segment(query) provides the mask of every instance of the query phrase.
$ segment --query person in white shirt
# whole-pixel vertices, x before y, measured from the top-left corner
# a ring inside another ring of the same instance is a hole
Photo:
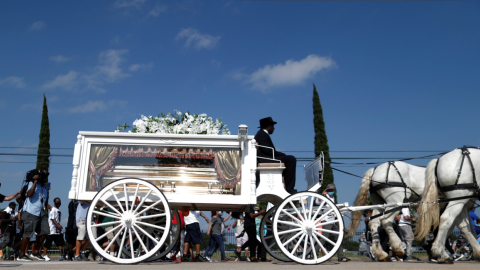
[[[406,252],[407,258],[403,261],[405,262],[411,259],[412,258],[411,249],[413,243],[414,237],[413,231],[411,225],[411,221],[415,222],[417,218],[412,218],[410,213],[409,208],[403,208],[402,210],[402,214],[399,223],[399,231],[401,238],[404,242],[406,246]]]
[[[241,259],[241,255],[242,247],[246,244],[248,240],[248,236],[244,230],[244,215],[240,216],[240,219],[237,219],[233,225],[233,226],[236,230],[235,234],[237,246],[237,250],[235,252],[237,259],[234,261],[240,261]],[[248,262],[249,259],[248,252],[248,247],[245,248],[245,254]]]
[[[335,203],[334,197],[335,191],[335,185],[333,184],[328,184],[326,188],[322,193],[322,195],[329,199],[333,202]],[[337,252],[338,260],[340,262],[347,262],[352,260],[344,256],[343,249],[343,245],[340,245],[340,246]],[[332,224],[322,225],[323,229],[328,230],[335,231],[339,231],[339,229],[336,223],[330,223]],[[321,222],[325,222],[332,221],[336,218],[335,217],[327,215]],[[323,231],[322,230],[322,235],[328,238],[331,234],[327,232]],[[320,238],[320,240],[321,244],[325,246],[326,242],[326,240],[322,238]],[[335,241],[338,236],[334,234],[332,234],[332,238],[333,237]],[[320,201],[317,199],[315,203],[316,205],[320,205]]]
[[[209,261],[200,255],[200,246],[203,241],[203,236],[199,224],[199,217],[201,216],[205,219],[208,224],[211,221],[200,211],[189,211],[188,215],[184,217],[185,224],[186,228],[185,245],[183,259],[182,257],[182,262],[192,262],[193,260],[187,256],[188,250],[189,252],[190,242],[195,245],[196,249],[196,253],[195,262],[207,262]],[[192,255],[193,258],[193,254]]]
[[[61,220],[61,211],[58,209],[61,205],[61,201],[58,197],[54,199],[54,207],[51,208],[49,215],[48,220],[50,231],[46,238],[44,245],[44,258],[48,261],[51,259],[46,255],[46,251],[51,248],[53,241],[59,249],[61,254],[60,261],[64,261],[64,252],[63,248],[65,243],[62,232],[63,228],[60,224]]]

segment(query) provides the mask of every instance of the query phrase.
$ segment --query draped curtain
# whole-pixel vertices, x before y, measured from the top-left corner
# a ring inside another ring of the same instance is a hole
[[[118,146],[95,146],[95,145],[91,147],[90,153],[89,170],[87,181],[87,190],[95,191],[103,187],[99,182],[102,175],[110,169],[114,162],[114,161],[118,154]]]
[[[241,177],[241,163],[240,150],[216,150],[215,153],[215,160],[214,162],[217,174],[220,180],[224,185],[228,187],[232,187],[236,185],[240,181]]]

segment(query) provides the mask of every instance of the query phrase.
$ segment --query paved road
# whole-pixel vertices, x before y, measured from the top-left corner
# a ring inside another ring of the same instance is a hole
[[[144,263],[133,265],[122,265],[106,262],[99,263],[95,262],[60,262],[56,261],[46,262],[10,262],[0,261],[0,269],[5,269],[9,268],[16,269],[106,269],[114,269],[118,270],[127,269],[134,270],[147,269],[163,269],[167,270],[176,269],[208,270],[213,269],[223,270],[228,269],[237,269],[241,270],[252,269],[265,269],[280,270],[305,269],[305,270],[312,269],[318,270],[320,267],[322,270],[339,269],[480,269],[480,263],[476,262],[457,262],[452,265],[442,265],[434,263],[420,262],[406,262],[408,263],[396,262],[383,263],[377,262],[353,261],[345,263],[332,262],[314,266],[309,266],[292,263],[287,263],[276,261],[269,263],[226,262],[224,263],[168,263],[164,262],[148,263]]]

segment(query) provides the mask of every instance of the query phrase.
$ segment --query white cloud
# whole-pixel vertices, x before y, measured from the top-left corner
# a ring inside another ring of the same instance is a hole
[[[56,55],[58,56],[53,56],[49,58],[49,60],[55,62],[59,63],[66,62],[72,59],[73,58],[69,58],[61,55]]]
[[[12,86],[18,88],[23,88],[27,85],[24,82],[24,78],[22,77],[10,76],[4,79],[0,79],[0,86],[4,85],[5,86]]]
[[[198,50],[203,49],[210,49],[215,48],[217,44],[221,37],[219,36],[215,36],[217,37],[207,34],[203,34],[198,31],[198,30],[191,28],[186,28],[188,29],[183,28],[178,34],[177,33],[176,40],[186,40],[185,43],[185,47],[189,47],[192,46],[196,49]]]
[[[132,7],[139,8],[147,1],[145,0],[118,0],[113,3],[114,8],[127,8]]]
[[[106,90],[102,87],[106,84],[113,83],[131,75],[123,72],[122,64],[127,61],[124,55],[128,53],[128,49],[115,50],[111,49],[100,52],[98,59],[98,64],[88,73],[82,73],[75,71],[71,71],[64,75],[59,75],[51,81],[47,81],[42,87],[44,89],[51,89],[60,88],[68,91],[77,89],[81,87],[93,90],[99,93],[104,93]],[[136,69],[148,68],[154,63],[143,66],[141,65]]]
[[[79,73],[74,71],[70,71],[70,72],[64,75],[59,75],[53,80],[45,83],[42,87],[44,89],[50,89],[61,88],[65,90],[74,90],[78,83],[77,77],[78,78]]]
[[[67,109],[67,112],[72,113],[87,113],[94,112],[99,111],[97,112],[102,112],[110,108],[117,107],[121,107],[125,106],[128,102],[126,101],[116,100],[112,100],[105,103],[106,102],[98,100],[96,101],[88,101],[87,103],[74,107]]]
[[[115,36],[115,37],[111,39],[111,43],[114,44],[119,44],[120,42],[120,36]]]
[[[267,90],[268,88],[286,86],[297,85],[312,77],[319,72],[328,68],[337,66],[336,65],[335,61],[329,57],[322,57],[312,54],[301,60],[300,61],[288,60],[283,64],[282,63],[275,65],[266,65],[265,67],[261,68],[249,75],[237,74],[233,76],[239,78],[246,78],[245,82],[253,84],[253,88],[262,90],[263,91]]]
[[[29,29],[30,31],[34,31],[43,30],[45,27],[46,29],[46,24],[42,21],[38,21],[36,22],[35,22],[31,25]]]
[[[147,17],[158,17],[161,13],[165,13],[167,9],[168,8],[164,5],[156,5],[153,9],[148,12]]]
[[[150,64],[134,64],[129,66],[129,70],[135,72],[135,71],[144,70],[148,70],[152,69],[154,65],[153,62],[148,63]]]

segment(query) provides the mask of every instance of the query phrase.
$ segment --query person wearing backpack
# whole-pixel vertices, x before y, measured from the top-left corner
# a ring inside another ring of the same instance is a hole
[[[210,252],[205,251],[205,258],[211,262],[211,257],[218,247],[221,253],[221,262],[226,262],[230,260],[225,256],[225,247],[223,239],[223,235],[225,227],[224,222],[228,220],[232,213],[230,212],[228,216],[224,219],[220,216],[219,211],[212,211],[212,219],[207,233],[215,243],[213,249],[210,249]]]
[[[27,178],[28,186],[23,207],[23,211],[21,215],[23,235],[20,254],[17,260],[24,261],[31,261],[31,259],[25,255],[25,250],[31,238],[36,231],[37,235],[37,243],[35,250],[32,250],[32,257],[38,260],[45,260],[39,253],[39,247],[41,242],[42,244],[50,230],[47,217],[46,219],[44,212],[48,204],[48,174],[46,171],[32,170],[27,173]]]

